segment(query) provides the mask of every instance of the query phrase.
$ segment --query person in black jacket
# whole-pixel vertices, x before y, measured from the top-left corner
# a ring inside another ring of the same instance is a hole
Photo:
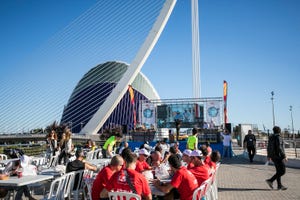
[[[284,186],[283,186],[281,182],[281,175],[282,177],[285,173],[286,169],[285,163],[287,160],[284,149],[284,143],[280,135],[281,131],[280,127],[276,126],[274,126],[273,130],[274,134],[269,137],[269,140],[267,150],[267,156],[269,161],[272,160],[274,164],[276,169],[276,173],[269,179],[266,180],[266,182],[271,189],[273,189],[273,181],[277,180],[277,189],[280,190],[285,190],[288,188]]]
[[[245,136],[244,141],[244,149],[246,149],[247,148],[249,159],[252,164],[253,160],[253,159],[256,152],[256,139],[254,134],[252,134],[252,130],[248,130],[248,134]]]

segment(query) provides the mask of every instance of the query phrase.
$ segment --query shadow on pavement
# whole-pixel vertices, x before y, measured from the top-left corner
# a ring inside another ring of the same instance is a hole
[[[218,192],[227,191],[255,191],[253,190],[258,191],[270,191],[270,189],[255,188],[222,188],[218,187]]]

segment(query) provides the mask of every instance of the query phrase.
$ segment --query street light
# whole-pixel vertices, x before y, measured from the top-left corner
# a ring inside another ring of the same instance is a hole
[[[84,123],[85,122],[82,122],[80,123],[81,127],[80,129],[82,130]]]
[[[294,144],[295,152],[296,159],[297,157],[296,141],[294,131],[293,116],[292,110],[292,106],[290,106],[289,109],[291,113],[291,120],[292,130]]]
[[[69,124],[70,131],[72,132],[72,121],[70,121]]]
[[[274,108],[274,101],[273,103],[274,97],[274,91],[271,92],[272,98],[271,96],[272,104],[272,108],[273,122],[273,128],[275,125],[275,121]]]

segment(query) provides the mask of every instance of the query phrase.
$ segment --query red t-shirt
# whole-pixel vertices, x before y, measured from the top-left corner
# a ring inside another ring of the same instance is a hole
[[[104,168],[97,174],[96,178],[93,183],[92,188],[92,199],[95,200],[99,200],[101,191],[103,190],[106,185],[113,174],[113,170],[112,172],[110,165]]]
[[[196,188],[198,187],[198,184],[197,180],[193,174],[188,170],[184,167],[181,167],[174,175],[171,182],[171,185],[177,189],[180,195],[180,199],[188,200],[192,200],[193,193]]]
[[[193,167],[191,170],[190,168],[190,172],[192,172],[196,178],[198,182],[198,183],[200,187],[202,183],[209,178],[210,170],[208,166],[207,165],[203,165],[201,166]]]
[[[141,161],[137,160],[136,165],[136,169],[135,170],[141,173],[142,172],[145,170],[150,170],[151,168],[146,161]]]
[[[212,161],[211,160],[210,156],[206,156],[204,162],[206,165],[210,165],[208,164]]]
[[[194,165],[191,161],[187,166],[186,168],[189,170],[190,169],[194,167]]]
[[[136,191],[138,195],[145,196],[151,195],[151,191],[148,182],[144,176],[140,173],[135,170],[129,169],[125,169],[127,172],[130,178],[132,184]],[[105,188],[109,191],[113,191],[111,190],[118,191],[124,191],[133,192],[130,187],[126,179],[126,177],[124,173],[124,170],[121,170],[113,175],[109,181],[109,182]]]

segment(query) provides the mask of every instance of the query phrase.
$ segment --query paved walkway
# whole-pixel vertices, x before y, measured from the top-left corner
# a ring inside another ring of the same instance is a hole
[[[284,199],[287,200],[300,200],[300,169],[292,168],[287,168],[286,173],[282,178],[282,182],[284,186],[288,187],[288,189],[284,191],[280,190],[271,190],[266,183],[265,180],[271,177],[275,172],[275,167],[271,165],[266,166],[265,163],[254,161],[253,163],[249,163],[249,160],[243,157],[238,155],[230,159],[223,159],[220,166],[218,176],[218,194],[220,200],[265,200],[280,200]],[[276,182],[274,182],[274,188],[278,188]]]

